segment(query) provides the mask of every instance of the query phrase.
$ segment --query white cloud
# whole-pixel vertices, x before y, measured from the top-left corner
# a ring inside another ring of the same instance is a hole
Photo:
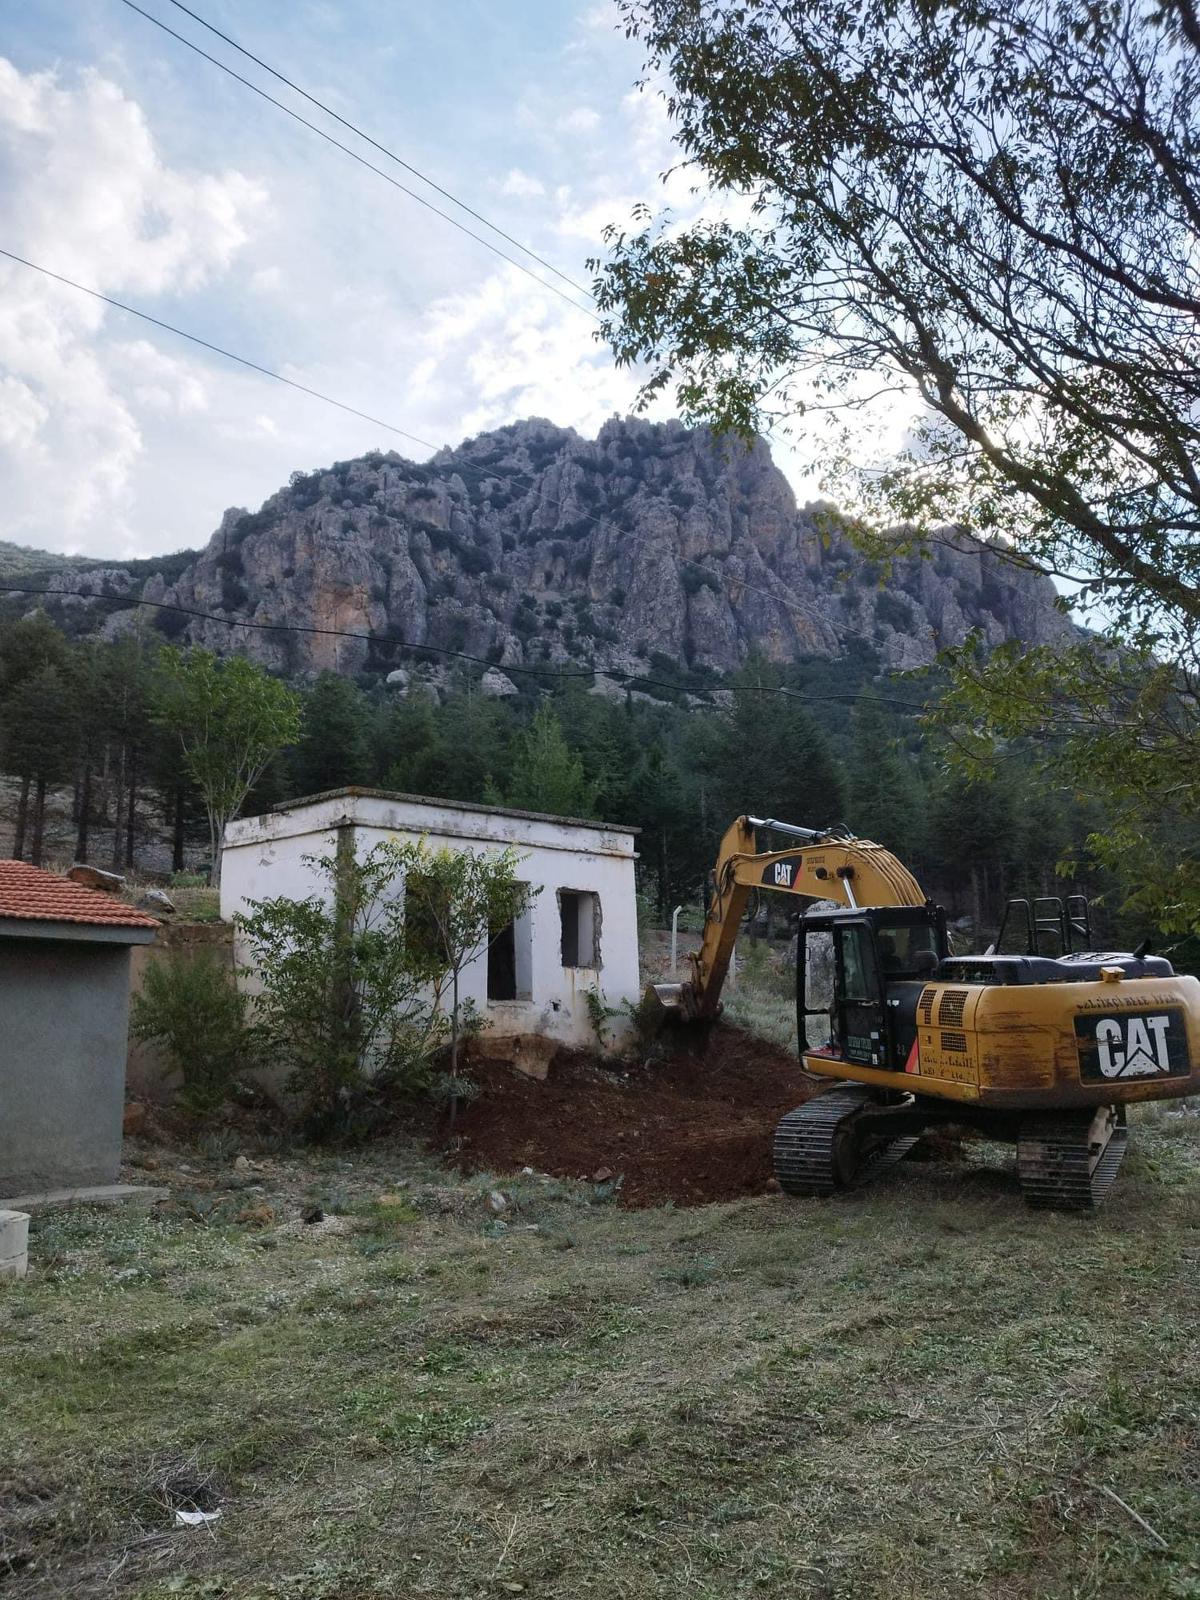
[[[161,162],[141,111],[113,82],[90,70],[65,86],[53,72],[24,74],[0,57],[0,156],[5,236],[16,252],[100,292],[133,299],[198,289],[226,270],[247,239],[248,218],[266,205],[263,189],[240,173],[186,173]],[[6,482],[5,535],[62,548],[116,548],[129,542],[130,479],[144,448],[142,425],[146,416],[198,413],[208,403],[202,367],[167,356],[145,339],[112,339],[115,317],[100,303],[10,262],[0,265],[0,465]]]
[[[586,134],[594,132],[601,124],[600,114],[593,108],[579,105],[564,115],[558,124],[560,131],[576,134]]]
[[[545,185],[538,179],[517,168],[512,168],[498,187],[498,192],[504,196],[522,199],[543,197],[546,192]]]

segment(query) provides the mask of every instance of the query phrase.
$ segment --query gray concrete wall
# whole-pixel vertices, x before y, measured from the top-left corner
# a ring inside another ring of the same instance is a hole
[[[120,1162],[129,999],[129,949],[125,945],[0,937],[0,1196],[112,1181],[117,1177]]]

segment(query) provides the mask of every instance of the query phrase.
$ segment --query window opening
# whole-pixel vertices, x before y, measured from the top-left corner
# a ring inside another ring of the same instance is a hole
[[[594,968],[599,965],[598,948],[599,898],[594,892],[567,890],[559,890],[559,899],[561,926],[561,960],[564,968]]]
[[[489,1000],[513,1000],[517,998],[516,955],[514,922],[510,921],[497,931],[489,929],[490,939],[488,951],[487,996]]]
[[[487,1001],[527,1001],[532,999],[532,902],[526,894],[524,907],[515,919],[500,926],[489,927],[489,941],[487,953]]]

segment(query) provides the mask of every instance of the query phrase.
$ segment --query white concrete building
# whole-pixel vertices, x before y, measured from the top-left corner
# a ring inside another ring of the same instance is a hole
[[[597,990],[608,1007],[638,1000],[640,992],[635,895],[635,828],[359,788],[346,788],[282,804],[266,815],[235,821],[226,829],[221,876],[221,916],[227,920],[253,900],[328,894],[329,884],[302,858],[334,856],[341,830],[352,828],[353,849],[359,860],[382,839],[425,840],[429,847],[479,852],[514,846],[522,855],[521,876],[535,892],[526,911],[496,937],[465,971],[461,998],[472,1000],[491,1025],[483,1038],[485,1052],[509,1054],[519,1065],[544,1065],[549,1047],[564,1043],[594,1048],[596,1040],[584,994]],[[516,1042],[532,1035],[546,1042],[522,1058]],[[611,1038],[621,1033],[620,1019],[613,1019]]]

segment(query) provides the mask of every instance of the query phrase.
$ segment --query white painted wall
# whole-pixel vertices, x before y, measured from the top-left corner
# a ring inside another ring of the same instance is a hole
[[[431,848],[495,852],[511,844],[523,855],[519,876],[539,892],[516,929],[518,989],[530,999],[488,1001],[486,952],[464,973],[463,998],[472,998],[495,1036],[536,1034],[574,1045],[595,1046],[584,994],[598,988],[609,1007],[640,996],[634,873],[634,835],[631,830],[371,791],[350,789],[230,824],[226,830],[221,879],[221,915],[228,920],[251,900],[328,894],[328,883],[303,860],[305,856],[334,856],[339,825],[353,824],[356,855],[361,859],[379,840],[424,838]],[[586,891],[597,896],[599,914],[593,966],[568,968],[562,965],[559,890]],[[615,1018],[610,1038],[615,1042],[624,1028]],[[239,965],[245,963],[245,950],[237,949]]]

